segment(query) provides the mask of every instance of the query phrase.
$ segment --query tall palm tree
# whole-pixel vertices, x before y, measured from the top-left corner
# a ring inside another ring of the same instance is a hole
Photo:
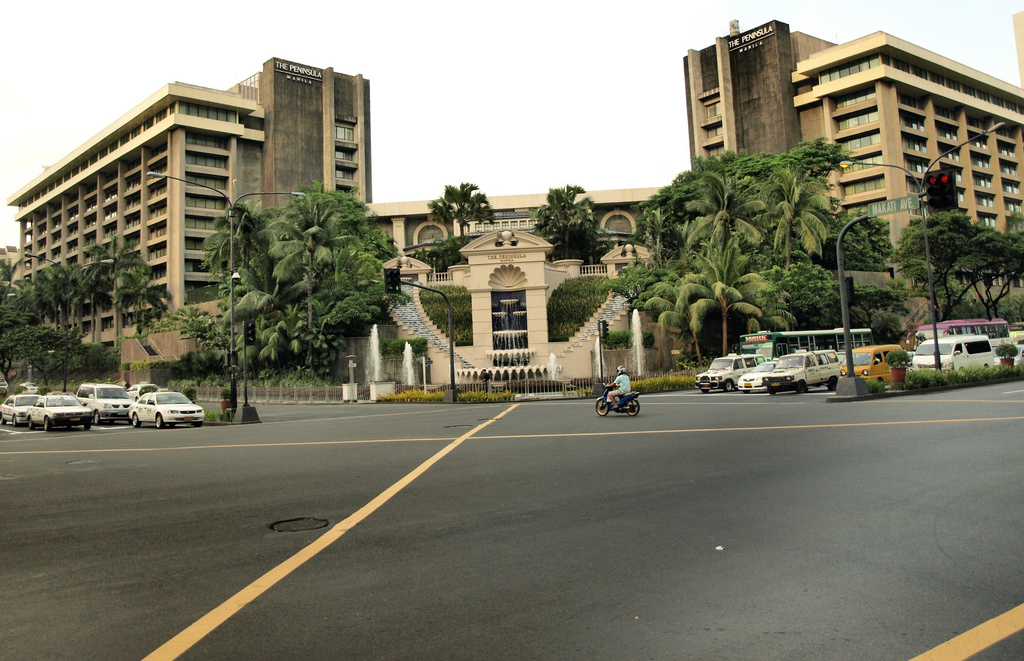
[[[679,279],[674,282],[662,281],[654,285],[651,290],[652,296],[645,304],[645,309],[659,312],[657,322],[663,329],[689,329],[699,364],[703,362],[698,338],[690,323],[690,307],[687,298],[680,293],[681,286],[687,283],[685,279]]]
[[[550,188],[544,204],[533,211],[537,234],[550,238],[561,237],[563,259],[570,259],[570,244],[569,235],[572,228],[587,225],[595,225],[596,221],[593,213],[594,201],[590,196],[586,196],[586,190],[582,187],[570,184],[562,188]]]
[[[260,200],[252,202],[240,202],[234,205],[233,217],[236,269],[248,267],[255,252],[266,252],[273,238],[269,229],[274,217],[274,212],[270,209],[264,209]],[[214,222],[215,233],[208,236],[204,242],[204,248],[207,252],[207,262],[209,266],[222,272],[230,261],[230,236],[231,218],[226,214],[216,218]]]
[[[689,318],[691,330],[696,334],[700,332],[705,318],[713,311],[721,312],[722,355],[728,354],[728,323],[730,314],[748,318],[762,316],[762,310],[754,304],[756,292],[766,285],[759,272],[745,272],[749,258],[741,253],[737,240],[734,239],[721,250],[711,250],[708,255],[697,258],[701,271],[688,276],[679,288],[678,296],[689,303]]]
[[[109,279],[111,295],[111,300],[116,303],[118,299],[118,292],[120,284],[126,276],[133,275],[137,278],[136,271],[145,270],[148,276],[149,271],[145,267],[145,262],[136,246],[126,244],[115,234],[108,243],[104,245],[95,244],[86,249],[86,254],[95,261],[104,260],[112,260],[94,268],[100,272],[96,276],[103,275]],[[114,327],[115,335],[121,335],[121,313],[114,312]],[[94,309],[99,306],[94,304]]]
[[[274,269],[274,276],[280,280],[286,280],[298,274],[305,274],[307,309],[307,328],[313,327],[313,294],[314,282],[322,269],[333,263],[335,249],[344,245],[351,237],[339,236],[337,224],[338,199],[325,190],[321,182],[316,182],[315,186],[305,190],[305,197],[292,199],[285,211],[283,218],[273,223],[271,229],[278,238],[271,247],[271,254],[280,259]],[[307,361],[312,358],[312,347],[310,343]]]
[[[119,309],[128,311],[134,316],[136,328],[138,334],[167,309],[168,292],[165,285],[156,285],[151,283],[151,269],[147,264],[142,267],[125,272],[122,276],[121,285],[114,296],[114,303]]]
[[[432,217],[443,225],[459,226],[462,245],[466,243],[468,226],[470,222],[493,222],[494,213],[486,194],[482,193],[477,185],[463,182],[458,186],[446,185],[442,196],[428,203],[428,208]]]
[[[797,234],[810,255],[821,254],[822,243],[827,235],[827,222],[830,209],[830,204],[823,185],[817,180],[800,175],[788,168],[779,167],[773,170],[763,190],[764,200],[767,205],[766,215],[776,227],[774,244],[777,251],[783,243],[786,255],[785,270],[790,271],[793,235]]]
[[[700,198],[686,202],[686,210],[697,214],[697,224],[688,240],[688,247],[694,245],[698,240],[706,237],[710,238],[712,245],[722,251],[732,240],[733,235],[737,235],[749,243],[754,243],[760,240],[761,234],[754,223],[755,216],[765,208],[765,204],[760,200],[750,196],[745,181],[740,181],[724,172],[709,169],[703,173],[700,179]]]

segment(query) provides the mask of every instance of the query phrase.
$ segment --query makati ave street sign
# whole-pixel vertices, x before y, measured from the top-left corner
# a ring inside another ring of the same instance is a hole
[[[870,216],[877,216],[919,209],[920,205],[920,201],[918,195],[910,195],[905,197],[891,200],[885,200],[868,204],[866,214]]]

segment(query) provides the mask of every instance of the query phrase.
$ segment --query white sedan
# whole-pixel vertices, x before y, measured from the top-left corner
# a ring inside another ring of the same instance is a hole
[[[91,428],[92,422],[92,412],[89,408],[82,406],[76,397],[68,394],[40,396],[35,404],[29,407],[27,411],[29,429],[33,430],[38,426],[42,426],[45,431],[50,431],[55,427],[65,426],[63,427],[81,426],[87,430]]]
[[[769,361],[760,364],[755,368],[740,377],[737,383],[737,389],[741,392],[767,392],[767,385],[763,379],[774,370],[776,365],[776,361]]]
[[[14,426],[28,423],[28,408],[36,403],[39,398],[38,395],[21,394],[8,396],[0,407],[0,425],[10,423]]]
[[[153,422],[157,428],[172,427],[177,424],[184,423],[191,424],[195,427],[200,427],[203,423],[205,414],[203,408],[195,404],[184,395],[177,392],[153,392],[141,396],[136,402],[132,403],[129,409],[129,416],[133,426],[137,428],[141,426],[143,422]]]

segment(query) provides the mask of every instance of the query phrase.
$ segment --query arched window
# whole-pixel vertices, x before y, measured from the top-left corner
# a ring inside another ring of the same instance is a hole
[[[615,212],[606,217],[602,225],[605,230],[615,232],[619,232],[627,234],[631,234],[634,230],[633,224],[630,218],[626,215],[619,212]]]
[[[446,238],[446,234],[443,228],[436,224],[428,224],[420,227],[417,232],[416,243],[421,244],[430,242]]]

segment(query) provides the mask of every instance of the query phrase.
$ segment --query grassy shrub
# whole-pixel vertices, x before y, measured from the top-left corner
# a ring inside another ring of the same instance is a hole
[[[669,375],[660,377],[631,381],[632,388],[642,393],[658,391],[691,389],[695,387],[696,378],[693,376]]]
[[[607,299],[610,280],[602,276],[584,276],[564,281],[552,294],[547,304],[548,330],[549,342],[564,342],[569,340],[594,314]]]
[[[488,402],[498,402],[515,400],[515,392],[507,391],[482,392],[484,391],[460,391],[458,398],[458,402],[477,402],[481,403]]]
[[[396,402],[438,402],[443,401],[444,396],[444,392],[438,392],[428,393],[422,390],[410,390],[399,393],[391,393],[378,396],[378,401],[383,403]]]
[[[440,285],[435,288],[442,291],[448,296],[452,306],[452,318],[455,346],[472,346],[473,342],[472,313],[472,301],[471,296],[467,288],[459,286],[445,285]],[[448,323],[448,308],[443,298],[434,292],[420,291],[420,301],[426,314],[432,323],[443,333],[447,333]]]
[[[197,390],[196,386],[192,385],[187,385],[180,390],[181,393],[187,397],[190,401],[195,402],[197,397]]]
[[[876,379],[872,379],[866,381],[868,392],[871,394],[877,394],[884,393],[886,389],[884,382],[880,381]]]
[[[960,370],[942,371],[931,369],[919,369],[908,372],[904,386],[905,390],[912,390],[968,383],[973,383],[1024,376],[1024,366],[1006,366],[984,367],[972,366]]]

